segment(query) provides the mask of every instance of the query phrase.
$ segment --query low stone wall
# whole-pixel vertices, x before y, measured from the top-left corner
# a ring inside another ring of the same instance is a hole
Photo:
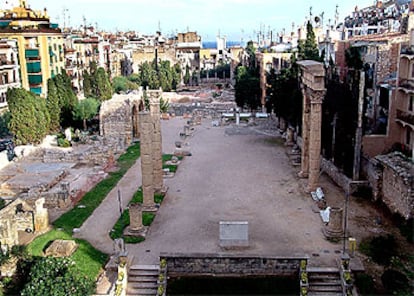
[[[162,253],[160,256],[161,262],[165,260],[166,264],[167,273],[169,277],[190,276],[221,276],[225,277],[232,276],[296,276],[299,272],[301,260],[308,260],[308,256],[288,257],[265,256],[243,255],[213,254],[178,254]]]
[[[359,187],[365,187],[369,186],[369,182],[365,180],[359,181],[354,181],[341,172],[335,165],[335,164],[328,160],[322,157],[321,162],[321,171],[325,173],[340,187],[345,191],[343,192],[348,192],[351,194],[359,189]]]
[[[370,161],[368,169],[368,175],[373,191],[373,195],[375,199],[381,199],[393,213],[398,213],[406,219],[414,218],[414,177],[412,173],[414,167],[413,163],[400,153],[396,152],[385,155],[379,155]]]

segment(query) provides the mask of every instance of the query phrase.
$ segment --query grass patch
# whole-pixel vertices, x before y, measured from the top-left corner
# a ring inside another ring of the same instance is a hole
[[[54,227],[61,228],[68,233],[71,234],[74,228],[79,228],[99,205],[100,205],[107,195],[116,185],[119,181],[140,156],[140,147],[139,143],[135,143],[127,149],[125,153],[120,156],[117,162],[119,169],[118,171],[110,173],[108,177],[96,185],[92,190],[85,194],[80,203],[86,207],[80,208],[76,207],[64,214],[54,222]]]
[[[163,153],[162,158],[163,163],[164,163],[171,160],[173,156],[172,154],[164,154]],[[183,156],[177,156],[178,160],[180,160],[180,162],[183,158]]]
[[[76,264],[78,269],[81,274],[89,278],[96,280],[101,271],[102,267],[108,259],[108,255],[101,252],[95,249],[91,244],[84,240],[78,239],[74,239],[79,245],[76,251],[70,257]],[[74,240],[70,235],[63,231],[57,230],[51,230],[45,234],[40,236],[36,238],[27,246],[27,251],[29,255],[36,256],[43,256],[43,252],[46,247],[53,241],[57,239]]]
[[[176,165],[171,165],[173,164],[169,165],[165,165],[164,163],[163,168],[164,169],[168,168],[169,170],[169,172],[175,173],[177,170],[178,166]]]

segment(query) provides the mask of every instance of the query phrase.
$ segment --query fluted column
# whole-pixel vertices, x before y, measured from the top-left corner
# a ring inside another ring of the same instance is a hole
[[[319,182],[320,169],[321,155],[321,134],[322,112],[322,100],[325,94],[325,91],[313,91],[310,97],[310,122],[309,145],[309,176],[307,190],[308,192],[315,191],[318,186]]]

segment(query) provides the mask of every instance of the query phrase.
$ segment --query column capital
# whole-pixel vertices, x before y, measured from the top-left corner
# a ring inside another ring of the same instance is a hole
[[[311,104],[322,104],[324,98],[326,93],[326,90],[318,91],[312,90],[309,95],[310,95],[310,100]]]

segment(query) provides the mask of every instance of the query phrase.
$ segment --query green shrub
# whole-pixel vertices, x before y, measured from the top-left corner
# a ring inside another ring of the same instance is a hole
[[[61,295],[84,296],[93,294],[95,289],[95,282],[88,278],[80,275],[76,267],[75,262],[68,258],[41,257],[32,267],[29,276],[29,281],[25,286],[21,293],[22,296],[44,296]]]
[[[393,235],[388,234],[387,236],[379,236],[364,240],[360,243],[359,250],[363,253],[372,258],[374,262],[384,265],[388,265],[392,257],[396,255],[397,247],[396,241]]]
[[[388,269],[382,274],[381,278],[383,285],[387,291],[388,293],[392,294],[397,295],[403,292],[407,291],[409,285],[408,284],[408,280],[406,276],[402,273],[399,271],[392,269]]]
[[[372,294],[374,290],[374,283],[373,278],[369,275],[364,273],[362,274],[356,274],[355,277],[355,284],[358,289],[359,292],[364,295],[367,294]]]
[[[71,143],[66,139],[62,138],[58,138],[57,141],[57,143],[59,147],[63,147],[66,148],[71,146]]]

